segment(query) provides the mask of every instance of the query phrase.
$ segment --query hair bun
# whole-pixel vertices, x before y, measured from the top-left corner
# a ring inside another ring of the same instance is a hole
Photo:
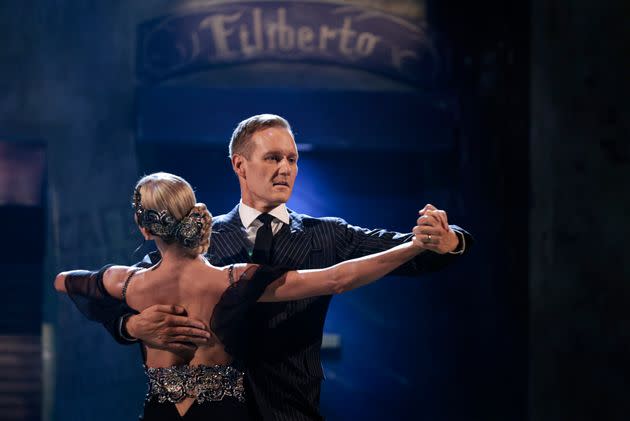
[[[211,230],[212,217],[204,203],[196,203],[185,217],[180,222],[176,235],[178,242],[187,248],[191,249],[192,254],[202,254],[206,252],[209,246],[209,238]]]

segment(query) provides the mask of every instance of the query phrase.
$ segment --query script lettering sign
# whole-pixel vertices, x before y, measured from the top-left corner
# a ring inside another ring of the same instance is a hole
[[[138,28],[137,70],[139,79],[144,82],[152,82],[218,65],[231,65],[263,60],[325,63],[356,68],[385,75],[415,84],[427,83],[434,79],[438,61],[425,23],[416,23],[371,9],[328,2],[290,2],[252,1],[220,4],[168,15],[140,24]]]

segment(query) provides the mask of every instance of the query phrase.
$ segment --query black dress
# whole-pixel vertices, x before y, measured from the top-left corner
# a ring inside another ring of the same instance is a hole
[[[252,307],[264,292],[267,286],[286,272],[285,268],[259,266],[249,270],[237,281],[232,283],[225,291],[214,309],[211,321],[212,332],[222,341],[226,351],[234,357],[235,363],[230,366],[201,367],[202,369],[215,370],[209,378],[216,378],[216,372],[231,374],[224,377],[233,380],[229,389],[231,392],[241,387],[247,389],[247,382],[242,381],[243,366],[249,358],[248,342],[251,335],[251,314]],[[258,419],[253,401],[247,399],[247,390],[241,391],[245,393],[222,393],[219,399],[196,399],[184,416],[180,416],[172,400],[168,400],[168,393],[155,393],[155,370],[161,371],[175,370],[177,376],[182,377],[181,370],[194,369],[186,366],[161,369],[147,369],[149,384],[149,391],[144,406],[144,414],[140,419],[147,421],[165,421],[180,420],[193,421],[226,420],[249,420]],[[112,265],[108,265],[96,272],[84,271],[74,271],[67,276],[65,284],[68,294],[77,307],[88,319],[101,322],[110,314],[112,309],[120,305],[120,300],[110,297],[103,284],[103,273]],[[173,390],[173,384],[158,385],[164,390]],[[240,381],[233,376],[236,372],[240,373]],[[203,388],[203,384],[195,384],[195,389]],[[199,378],[197,374],[188,377]]]

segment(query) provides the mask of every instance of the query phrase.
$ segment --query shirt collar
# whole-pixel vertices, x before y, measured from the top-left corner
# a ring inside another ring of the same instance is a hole
[[[242,223],[245,228],[249,228],[250,226],[257,218],[262,212],[259,211],[245,204],[241,200],[239,204],[239,215]],[[268,213],[282,222],[288,225],[290,222],[290,217],[285,203],[283,203],[273,209]]]

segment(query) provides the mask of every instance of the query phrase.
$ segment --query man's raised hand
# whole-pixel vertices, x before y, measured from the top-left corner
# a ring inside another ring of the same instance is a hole
[[[448,220],[446,212],[438,209],[431,204],[427,204],[423,209],[419,211],[419,217],[417,220],[417,225],[413,228],[413,232],[415,240],[422,243],[424,248],[435,252],[441,254],[449,253],[455,250],[459,242],[458,237],[448,224]]]

